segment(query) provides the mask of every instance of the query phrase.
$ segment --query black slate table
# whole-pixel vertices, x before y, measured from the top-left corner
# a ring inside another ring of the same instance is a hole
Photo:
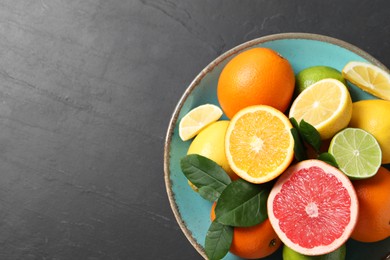
[[[78,0],[0,0],[0,259],[201,259],[182,233],[170,209],[163,177],[163,146],[168,123],[175,106],[187,86],[203,67],[218,56],[236,45],[261,36],[285,32],[306,32],[326,35],[349,42],[368,52],[385,65],[390,67],[390,2],[386,0],[343,1],[297,0],[236,0],[232,1],[212,0]]]

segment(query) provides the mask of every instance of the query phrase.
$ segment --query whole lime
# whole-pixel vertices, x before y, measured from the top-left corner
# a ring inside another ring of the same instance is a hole
[[[347,84],[340,71],[332,67],[326,66],[313,66],[302,70],[296,76],[296,81],[295,94],[297,95],[300,93],[305,89],[316,82],[323,79],[328,78],[332,78],[338,80],[347,86]]]
[[[341,247],[334,251],[330,253],[324,255],[310,256],[301,254],[284,245],[283,250],[283,259],[286,260],[344,260],[346,255],[346,248],[345,244],[341,246]]]

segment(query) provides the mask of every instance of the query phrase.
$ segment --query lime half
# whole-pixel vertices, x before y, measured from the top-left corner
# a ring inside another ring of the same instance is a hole
[[[333,155],[339,167],[339,169],[352,179],[362,179],[371,177],[375,175],[381,165],[382,153],[379,144],[372,134],[358,128],[346,128],[335,135],[332,139],[329,148],[329,153]]]

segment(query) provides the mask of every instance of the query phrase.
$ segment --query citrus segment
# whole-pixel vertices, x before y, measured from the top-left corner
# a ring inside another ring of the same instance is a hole
[[[225,149],[228,162],[233,171],[239,176],[248,182],[257,183],[263,183],[272,180],[281,174],[289,165],[293,158],[294,141],[290,131],[292,126],[289,120],[283,113],[276,109],[269,106],[259,105],[245,108],[237,113],[232,119],[226,133],[225,142]]]
[[[288,168],[285,172],[278,180],[271,191],[267,202],[267,206],[269,218],[274,229],[284,244],[295,251],[305,255],[319,255],[326,254],[335,250],[345,243],[349,237],[357,221],[358,204],[357,197],[351,182],[343,173],[336,168],[324,162],[314,159],[300,162]]]
[[[333,137],[329,147],[329,153],[333,155],[340,169],[349,177],[358,179],[371,177],[376,174],[381,165],[382,157],[381,149],[376,139],[370,133],[358,128],[346,128],[338,133]]]
[[[253,48],[242,52],[233,57],[226,65],[223,69],[218,80],[217,94],[219,102],[224,112],[228,118],[232,118],[239,110],[249,106],[262,104],[272,106],[284,112],[290,104],[294,89],[295,83],[295,78],[293,69],[288,60],[284,58],[275,51],[268,48]]]
[[[315,83],[303,91],[301,93],[294,101],[289,112],[289,117],[294,117],[299,122],[303,119],[315,127],[318,131],[322,139],[327,139],[332,137],[336,133],[347,126],[350,120],[352,112],[352,101],[348,90],[344,84],[337,80],[333,79],[324,79]]]
[[[362,242],[377,242],[390,237],[390,205],[389,201],[390,195],[390,171],[381,166],[377,173],[372,177],[367,179],[352,181],[357,194],[359,202],[359,218],[355,228],[351,236],[352,239]]]
[[[350,121],[349,126],[362,129],[372,134],[378,142],[381,148],[382,152],[382,164],[390,163],[390,119],[389,115],[390,107],[390,101],[382,100],[361,100],[353,103],[352,116]]]
[[[210,104],[206,104],[197,107],[188,112],[181,120],[179,124],[179,135],[182,140],[186,141],[192,138],[198,134],[202,129],[211,123],[216,121],[222,116],[223,112],[218,106]]]
[[[363,62],[352,61],[345,65],[342,71],[343,76],[349,81],[357,86],[363,90],[375,96],[386,100],[390,100],[390,74],[386,71],[382,69],[377,66],[367,63]]]

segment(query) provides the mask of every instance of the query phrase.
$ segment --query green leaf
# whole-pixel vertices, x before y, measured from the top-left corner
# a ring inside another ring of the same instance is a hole
[[[307,159],[307,155],[306,148],[303,143],[301,139],[297,129],[295,128],[291,128],[290,131],[294,139],[294,155],[296,160],[298,161],[302,161]]]
[[[224,225],[215,221],[213,221],[210,226],[206,235],[205,242],[205,250],[206,254],[210,260],[218,260],[223,258],[229,251],[232,242],[233,236],[233,228],[229,226]]]
[[[299,132],[299,125],[295,118],[293,117],[289,118],[289,119],[293,127],[293,128],[290,129],[290,131],[294,139],[294,156],[297,161],[300,161],[305,160],[308,158],[306,148],[304,144],[303,140]]]
[[[325,152],[319,155],[317,159],[325,162],[337,168],[338,168],[338,164],[337,164],[336,160],[332,154]]]
[[[222,192],[227,186],[232,181],[228,175],[218,164],[211,160],[203,156],[196,154],[192,154],[186,156],[181,159],[181,169],[188,180],[194,184],[199,190],[199,194],[204,198],[210,201],[216,201],[219,197]]]
[[[293,127],[297,129],[299,128],[299,124],[298,123],[294,117],[293,117],[289,118],[289,119]]]
[[[321,152],[320,151],[321,145],[321,138],[319,133],[316,128],[302,119],[299,124],[299,132],[304,141],[306,142],[314,148],[317,153]]]
[[[267,212],[267,200],[271,187],[271,183],[263,184],[253,184],[240,179],[229,184],[222,193],[215,208],[216,218],[217,221],[225,225],[244,227],[252,226],[260,223],[268,217]]]
[[[198,188],[198,192],[200,195],[202,197],[207,200],[212,201],[212,202],[217,200],[221,194],[222,193],[212,187],[207,186],[203,186],[200,188]]]

